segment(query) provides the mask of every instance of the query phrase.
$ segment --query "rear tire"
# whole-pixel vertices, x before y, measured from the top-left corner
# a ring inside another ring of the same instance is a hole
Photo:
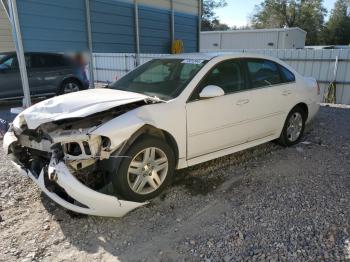
[[[288,115],[278,142],[282,145],[288,147],[296,144],[298,144],[304,133],[305,127],[306,118],[307,118],[305,111],[300,107],[298,106],[294,108],[293,108],[289,114]]]
[[[122,162],[113,179],[113,184],[118,193],[122,195],[126,200],[139,202],[143,202],[157,196],[171,183],[175,167],[175,156],[173,151],[169,145],[163,140],[149,136],[145,136],[135,142],[126,153],[127,158],[123,158]]]
[[[81,90],[82,90],[82,85],[78,80],[74,79],[68,79],[64,81],[63,81],[58,91],[58,94],[61,95],[70,93],[77,92]]]

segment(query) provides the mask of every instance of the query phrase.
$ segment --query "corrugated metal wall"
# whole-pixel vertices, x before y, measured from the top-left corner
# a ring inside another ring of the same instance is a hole
[[[13,51],[14,49],[14,44],[13,44],[11,28],[9,20],[5,11],[3,8],[2,4],[0,2],[0,52],[2,52]]]
[[[56,52],[83,51],[88,50],[85,0],[63,0],[57,1],[35,0],[17,0],[18,9],[25,51],[51,51]],[[90,11],[92,32],[93,52],[106,52],[121,53],[136,52],[135,8],[133,0],[90,0]],[[172,36],[171,31],[171,0],[140,0],[138,5],[140,41],[140,53],[170,53]],[[198,52],[198,26],[199,0],[174,0],[175,22],[175,38],[184,41],[185,52]]]
[[[279,58],[289,64],[304,76],[311,76],[317,79],[319,82],[323,93],[330,82],[334,80],[334,71],[336,56],[339,59],[336,77],[337,85],[337,103],[350,104],[350,50],[245,50],[239,49],[241,50],[228,50],[231,52],[241,52],[258,53],[268,55]],[[129,71],[135,68],[136,64],[136,58],[135,54],[94,54],[95,66],[94,71],[96,80],[103,82],[114,81],[116,76],[119,78],[124,75]],[[162,55],[158,54],[153,54],[151,55],[141,55],[141,62],[145,62]]]
[[[80,0],[63,0],[57,1],[35,0],[17,0],[18,10],[22,33],[23,43],[25,51],[44,51],[61,52],[70,51],[87,50],[87,40],[85,8],[84,1]]]
[[[192,15],[177,13],[175,15],[175,38],[177,39],[181,39],[184,43],[184,52],[196,52],[198,49],[198,35],[196,32],[196,28],[198,28],[198,17]]]
[[[171,14],[170,10],[158,9],[140,4],[139,9],[139,16],[140,38],[140,52],[145,53],[169,53],[171,45]]]
[[[118,1],[102,0],[93,0],[90,5],[91,13],[91,19],[93,39],[93,46],[94,52],[136,52],[135,33],[134,6],[130,3]]]

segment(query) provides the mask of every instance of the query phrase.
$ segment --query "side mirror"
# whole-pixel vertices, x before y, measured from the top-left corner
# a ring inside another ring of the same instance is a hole
[[[199,95],[200,98],[208,98],[219,97],[225,95],[225,93],[223,89],[218,86],[213,85],[209,85],[204,88]]]

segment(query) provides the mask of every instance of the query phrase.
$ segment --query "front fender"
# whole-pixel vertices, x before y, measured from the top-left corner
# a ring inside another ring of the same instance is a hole
[[[122,115],[107,122],[101,126],[89,133],[92,135],[96,135],[108,137],[111,141],[111,149],[115,149],[125,141],[126,141],[138,130],[147,123],[143,120],[138,117],[132,112],[129,112]]]

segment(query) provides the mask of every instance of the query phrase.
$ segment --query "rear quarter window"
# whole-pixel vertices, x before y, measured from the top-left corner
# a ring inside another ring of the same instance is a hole
[[[293,82],[295,82],[295,75],[289,70],[283,66],[280,65],[280,69],[283,80],[284,83]]]

